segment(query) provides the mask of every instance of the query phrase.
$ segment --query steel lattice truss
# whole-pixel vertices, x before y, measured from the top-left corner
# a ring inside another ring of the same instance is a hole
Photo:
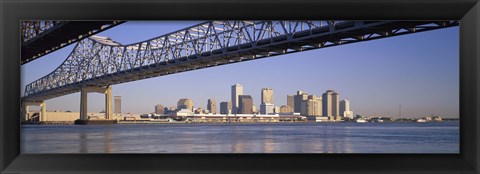
[[[57,21],[22,21],[21,24],[21,39],[22,43],[27,41],[54,27],[55,26],[61,25],[61,22]]]
[[[400,35],[454,26],[458,26],[458,21],[417,21],[413,22],[393,21],[209,21],[191,27],[142,42],[126,45],[122,45],[104,37],[95,36],[81,40],[63,63],[51,73],[31,83],[26,86],[24,100],[30,101],[43,100],[79,91],[82,86],[105,86],[202,68],[284,54],[326,47]]]

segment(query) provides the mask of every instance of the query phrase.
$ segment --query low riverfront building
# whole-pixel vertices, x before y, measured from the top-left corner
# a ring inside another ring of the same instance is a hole
[[[281,116],[277,114],[266,115],[248,114],[194,114],[185,118],[188,119],[193,122],[200,123],[227,123],[238,122],[242,123],[271,122],[280,122],[289,121],[293,122],[302,121],[307,121],[306,117],[302,116],[295,115]]]

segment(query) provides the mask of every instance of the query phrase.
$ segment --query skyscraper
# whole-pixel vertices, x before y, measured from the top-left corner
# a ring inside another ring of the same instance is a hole
[[[322,108],[321,103],[322,105],[321,98],[318,98],[314,95],[309,95],[307,100],[305,100],[302,102],[301,109],[301,115],[310,116],[321,116],[322,112]]]
[[[308,100],[304,101],[305,105],[304,103],[305,110],[303,112],[303,107],[302,109],[303,115],[310,116],[321,116],[322,114],[322,103],[321,98],[317,98],[317,97],[313,95],[309,95]]]
[[[120,114],[122,113],[121,108],[121,96],[114,96],[114,113],[116,114]]]
[[[177,109],[187,109],[193,112],[193,103],[191,99],[185,98],[184,99],[180,99],[177,103]]]
[[[238,113],[239,109],[239,96],[242,95],[243,95],[243,86],[240,84],[236,84],[231,87],[231,95],[232,109],[232,113],[234,114]]]
[[[240,95],[239,98],[239,113],[244,114],[253,114],[253,100],[251,96],[249,95]]]
[[[322,97],[319,97],[315,100],[317,101],[316,106],[315,116],[322,116],[323,112],[323,102]]]
[[[293,109],[294,107],[294,96],[292,95],[287,95],[287,106],[288,106]]]
[[[303,116],[309,116],[307,115],[308,113],[308,109],[307,111],[308,107],[307,109],[308,105],[308,98],[307,100],[303,100],[301,101],[300,110],[300,114]]]
[[[164,114],[164,106],[160,104],[159,104],[155,106],[155,114]]]
[[[350,103],[348,99],[343,99],[345,100],[340,101],[340,112],[339,112],[341,116],[351,118],[349,119],[353,119],[353,111],[350,110]]]
[[[297,93],[294,97],[294,112],[297,113],[301,113],[302,103],[304,101],[308,99],[308,94],[305,92],[301,91],[297,91]]]
[[[261,100],[261,104],[271,104],[275,103],[273,101],[274,98],[273,97],[273,89],[269,88],[263,88],[261,92],[261,96],[262,96]]]
[[[220,105],[220,113],[223,114],[231,114],[232,112],[232,103],[230,102],[221,102]]]
[[[216,104],[215,100],[211,99],[208,100],[207,109],[208,109],[210,113],[216,114]]]
[[[339,98],[340,94],[333,90],[328,90],[323,94],[322,98],[322,102],[323,108],[322,106],[323,112],[322,116],[328,116],[338,120],[340,115],[339,112]]]

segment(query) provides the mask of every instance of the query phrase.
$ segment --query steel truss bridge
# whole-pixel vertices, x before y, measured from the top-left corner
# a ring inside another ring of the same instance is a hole
[[[103,31],[124,22],[119,21],[50,21],[21,21],[21,64],[25,64],[42,56],[64,47],[77,41],[99,32]]]
[[[315,49],[383,38],[450,27],[459,25],[458,21],[336,21],[209,21],[145,41],[127,45],[122,45],[106,37],[94,36],[79,41],[73,50],[63,63],[55,70],[49,74],[27,85],[25,89],[24,102],[37,102],[81,91],[85,87],[106,87],[117,84],[198,69],[280,55]]]

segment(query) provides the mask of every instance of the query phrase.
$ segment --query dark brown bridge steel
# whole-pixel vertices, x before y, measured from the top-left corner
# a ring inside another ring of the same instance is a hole
[[[122,45],[105,37],[93,36],[78,42],[75,48],[63,63],[51,73],[27,85],[25,91],[24,101],[40,101],[80,91],[82,87],[87,86],[105,87],[111,85],[198,69],[286,54],[315,49],[383,38],[450,27],[459,25],[458,21],[328,21],[210,21],[177,31],[145,41],[128,45]]]
[[[22,21],[21,24],[21,64],[24,64],[68,45],[82,39],[115,26],[123,22],[121,21]]]

